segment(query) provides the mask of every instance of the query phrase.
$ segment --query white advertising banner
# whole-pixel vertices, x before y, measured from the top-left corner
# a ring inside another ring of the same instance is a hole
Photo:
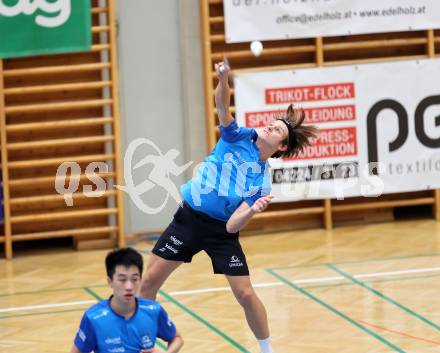
[[[324,68],[247,73],[235,73],[235,99],[237,120],[241,125],[258,129],[268,124],[292,103],[303,108],[306,114],[306,123],[316,125],[319,129],[318,138],[295,159],[272,159],[272,188],[275,201],[288,201],[304,199],[338,198],[357,196],[376,196],[386,193],[395,193],[440,188],[440,88],[437,77],[440,73],[440,60],[425,60]]]
[[[370,33],[402,31],[431,29],[440,27],[440,0],[434,0],[277,0],[224,0],[225,34],[227,43],[248,42],[256,40],[275,40],[299,38],[308,38],[318,36],[331,36]]]

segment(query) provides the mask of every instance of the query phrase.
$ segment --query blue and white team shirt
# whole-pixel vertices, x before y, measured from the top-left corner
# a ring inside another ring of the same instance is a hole
[[[207,214],[216,219],[227,221],[244,200],[250,207],[257,199],[270,193],[270,170],[267,162],[260,160],[260,151],[256,144],[258,136],[254,129],[239,127],[234,119],[227,127],[220,126],[221,137],[210,155],[206,157],[194,178],[182,185],[181,190],[182,197],[193,209]]]
[[[142,298],[136,298],[137,309],[134,315],[128,319],[114,312],[110,306],[110,299],[103,300],[89,308],[83,315],[74,343],[79,350],[83,353],[93,352],[98,353],[139,353],[141,349],[148,349],[154,347],[157,337],[169,342],[173,339],[176,333],[176,327],[169,318],[165,310],[157,302]]]

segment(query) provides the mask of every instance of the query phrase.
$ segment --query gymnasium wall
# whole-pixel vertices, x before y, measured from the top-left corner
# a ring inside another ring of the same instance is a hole
[[[119,0],[117,4],[118,36],[117,38],[119,66],[123,151],[125,152],[131,142],[139,138],[149,139],[164,153],[172,148],[181,151],[177,164],[183,164],[191,160],[200,161],[206,153],[202,72],[202,57],[200,45],[199,4],[197,0],[175,0],[155,1]],[[162,211],[153,215],[144,214],[126,195],[126,225],[127,233],[132,233],[162,229],[167,226],[177,205],[173,198],[169,200]],[[159,187],[155,187],[142,197],[149,207],[159,207],[162,203],[166,193]],[[191,167],[186,174],[171,177],[178,188],[192,173]],[[147,166],[142,173],[134,173],[135,184],[146,179],[150,170]],[[151,149],[140,147],[135,157],[137,161],[145,153],[151,152]]]
[[[2,184],[3,192],[4,222],[0,224],[0,247],[4,248],[6,258],[13,258],[13,244],[43,239],[72,238],[74,246],[78,249],[119,246],[124,246],[124,238],[122,192],[114,188],[114,184],[121,184],[120,161],[121,150],[120,139],[119,97],[115,39],[114,0],[91,0],[91,49],[85,52],[0,59],[0,139]],[[98,174],[101,178],[98,192],[91,195],[89,191],[98,191],[86,171],[94,167],[91,163],[102,162]],[[67,162],[71,166],[58,174],[58,167]]]

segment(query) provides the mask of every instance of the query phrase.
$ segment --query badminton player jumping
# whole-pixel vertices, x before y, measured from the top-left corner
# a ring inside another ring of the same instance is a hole
[[[315,127],[302,125],[305,117],[303,109],[295,109],[290,104],[284,116],[275,120],[259,132],[253,129],[239,127],[230,112],[230,91],[229,82],[230,68],[226,60],[215,65],[218,81],[215,93],[215,99],[220,125],[221,137],[210,155],[206,157],[195,177],[183,185],[180,190],[184,201],[175,214],[173,220],[158,240],[153,250],[146,274],[143,278],[141,288],[141,295],[150,299],[155,299],[157,292],[171,273],[184,262],[191,262],[193,256],[203,249],[211,259],[214,273],[225,275],[233,292],[235,297],[244,310],[248,325],[259,342],[261,353],[273,353],[271,344],[266,310],[255,292],[251,283],[245,255],[239,242],[239,232],[250,220],[257,213],[263,212],[271,202],[268,158],[291,157],[310,144],[317,131]]]

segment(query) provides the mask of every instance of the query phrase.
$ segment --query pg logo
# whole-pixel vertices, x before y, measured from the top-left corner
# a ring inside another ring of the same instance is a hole
[[[377,127],[381,124],[377,116],[384,110],[389,109],[395,112],[398,118],[398,132],[396,138],[388,143],[388,151],[392,152],[397,150],[403,146],[407,140],[409,133],[409,120],[408,113],[403,105],[397,101],[392,99],[384,99],[374,104],[367,114],[367,129],[368,151],[368,159],[369,165],[375,165],[379,162],[378,149]],[[440,136],[437,138],[432,138],[426,133],[425,118],[425,113],[427,109],[435,105],[440,105],[440,95],[433,95],[425,98],[418,104],[414,112],[415,130],[415,134],[418,140],[423,146],[434,149],[440,148]],[[440,115],[435,117],[434,126],[440,127]],[[376,167],[370,169],[370,174],[378,175],[378,171]]]

